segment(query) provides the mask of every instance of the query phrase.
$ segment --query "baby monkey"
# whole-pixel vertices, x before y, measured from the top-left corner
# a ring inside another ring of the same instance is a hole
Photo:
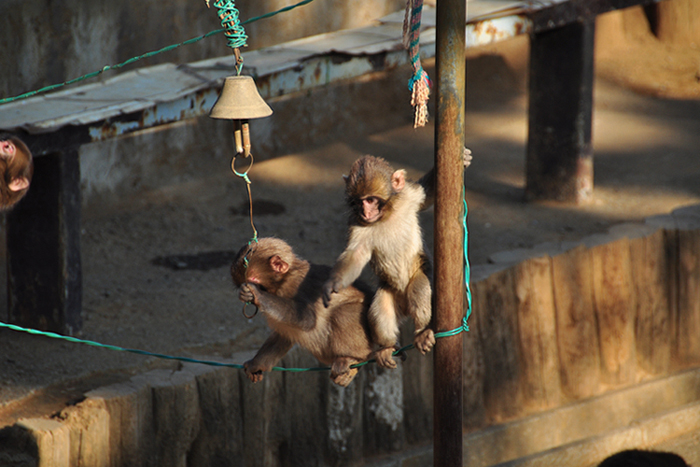
[[[367,155],[356,160],[346,178],[346,201],[350,208],[349,233],[346,249],[342,252],[323,288],[325,305],[333,304],[338,293],[358,278],[366,264],[370,264],[380,283],[369,310],[369,320],[373,339],[379,347],[376,356],[377,363],[384,368],[396,368],[396,363],[392,358],[399,334],[399,317],[412,317],[414,324],[414,345],[424,354],[432,349],[436,341],[430,323],[432,314],[431,293],[431,264],[425,252],[418,212],[434,204],[435,174],[433,168],[416,183],[406,180],[405,170],[395,170],[384,159]],[[464,148],[463,159],[465,168],[471,161],[471,150]]]
[[[239,300],[254,304],[265,317],[273,332],[264,343],[253,359],[244,364],[246,374],[251,381],[258,382],[263,379],[263,372],[268,371],[297,343],[308,350],[321,362],[331,367],[331,378],[334,383],[346,387],[359,371],[349,366],[370,359],[372,352],[367,317],[367,310],[372,298],[371,292],[360,283],[345,288],[327,309],[322,302],[322,286],[329,276],[331,267],[312,264],[295,255],[292,248],[285,241],[275,238],[262,238],[243,247],[232,264],[231,273],[235,285],[240,288]]]
[[[8,133],[2,132],[0,135],[0,211],[10,210],[27,192],[33,175],[33,160],[32,155],[25,143],[18,138]]]

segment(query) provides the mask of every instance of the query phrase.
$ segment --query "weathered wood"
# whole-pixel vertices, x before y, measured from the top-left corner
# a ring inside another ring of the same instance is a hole
[[[433,428],[433,400],[434,394],[433,390],[434,372],[432,355],[428,354],[424,356],[413,349],[407,353],[407,359],[402,365],[404,407],[411,409],[404,411],[404,423],[407,443],[412,444],[429,442],[432,438]],[[410,342],[413,335],[413,324],[407,319],[401,327],[401,334],[405,340]]]
[[[678,280],[678,308],[679,312],[678,341],[678,354],[683,364],[695,364],[700,362],[700,230],[678,230],[679,267]]]
[[[133,382],[122,383],[96,389],[86,394],[87,399],[97,399],[103,401],[109,414],[109,432],[111,467],[127,467],[142,464],[155,449],[153,445],[153,438],[154,432],[151,387],[141,378],[136,378],[141,383]]]
[[[614,386],[634,383],[636,370],[635,318],[636,304],[631,269],[629,240],[624,238],[617,241],[593,247],[590,251],[593,269],[593,289],[594,307],[598,323],[598,332],[600,345],[602,377],[604,382]]]
[[[556,316],[552,286],[551,257],[545,256],[528,260],[519,264],[514,267],[514,275],[520,350],[522,365],[522,379],[524,402],[531,409],[543,409],[559,405],[562,400],[560,368],[556,337]]]
[[[593,74],[593,58],[595,23],[594,18],[580,22],[576,22],[554,30],[534,34],[531,41],[529,84],[530,101],[528,118],[529,124],[526,165],[526,198],[581,202],[591,199],[593,187],[593,151],[591,141]]]
[[[277,452],[278,460],[289,465],[322,465],[328,449],[321,440],[328,440],[329,435],[326,423],[326,397],[330,374],[329,370],[300,373],[285,373],[272,375],[283,379],[282,398],[283,404],[271,418],[266,418],[263,423],[278,423],[281,437],[277,446],[269,446]],[[289,368],[309,368],[322,366],[306,349],[296,347],[284,357],[282,366]],[[361,442],[356,438],[352,438],[347,441],[350,446],[356,446]],[[338,408],[339,412],[344,413],[342,409]]]
[[[363,455],[363,396],[366,370],[363,366],[350,384],[344,388],[332,383],[329,378],[323,378],[323,394],[326,401],[324,414],[326,422],[320,435],[327,441],[327,455],[320,463],[324,465],[350,465],[359,461]],[[300,422],[307,424],[309,420],[308,415],[301,416]],[[318,450],[318,440],[310,439],[311,444],[316,443]],[[308,429],[306,425],[301,426],[297,429]],[[309,463],[302,460],[301,465]],[[303,406],[300,411],[305,412]],[[305,388],[302,384],[301,389]]]
[[[391,370],[384,369],[375,365],[367,366],[365,372],[366,382],[363,397],[363,419],[364,455],[369,456],[405,448],[404,405],[403,370],[403,364],[398,362],[398,368]]]
[[[482,300],[483,288],[477,286],[473,281],[470,285],[472,292],[472,315],[468,321],[469,330],[463,338],[463,422],[466,429],[476,429],[485,425],[485,412],[483,380],[485,371],[483,353],[480,342],[480,322],[485,316],[487,312],[483,306],[484,300]]]
[[[80,252],[80,174],[78,153],[76,149],[35,159],[32,188],[18,205],[7,214],[8,290],[9,321],[23,326],[73,335],[81,329],[82,278]]]
[[[187,456],[195,439],[199,433],[201,425],[201,416],[197,384],[193,374],[185,370],[172,372],[169,377],[153,381],[151,385],[153,402],[153,418],[155,434],[155,465],[161,467],[184,467],[188,465]]]
[[[110,419],[104,399],[87,399],[77,405],[71,406],[61,411],[60,418],[64,420],[65,427],[69,430],[70,442],[70,462],[66,465],[77,466],[111,467]]]
[[[666,247],[667,243],[665,231],[661,229],[651,235],[630,240],[630,256],[636,308],[636,347],[637,363],[640,370],[648,374],[667,374],[671,366],[672,350],[676,335],[675,310],[672,306],[674,283],[671,272],[677,267],[674,258],[668,254]]]
[[[58,421],[40,418],[35,418],[31,419],[22,419],[17,424],[20,430],[26,430],[32,438],[36,447],[37,463],[37,467],[62,467],[71,466],[70,460],[70,430],[66,425]]]
[[[207,465],[216,466],[229,464],[232,459],[242,459],[244,450],[242,409],[240,402],[240,389],[239,370],[230,368],[203,367],[203,371],[195,377],[199,395],[199,405],[201,412],[201,424],[197,438],[193,442],[192,447],[188,454],[188,465]]]
[[[288,441],[289,427],[288,419],[283,416],[287,407],[284,383],[284,373],[278,372],[265,373],[264,377],[262,382],[254,383],[248,380],[244,371],[238,371],[240,381],[239,385],[241,393],[240,397],[243,421],[243,436],[242,441],[245,447],[244,455],[239,464],[246,467],[271,466],[278,465],[283,450],[282,446]],[[279,366],[287,367],[289,354],[280,362]],[[294,348],[289,353],[298,352],[299,348]],[[302,374],[297,376],[306,376]]]
[[[574,399],[586,398],[598,393],[600,389],[600,357],[596,317],[593,306],[592,268],[589,252],[583,245],[552,258],[552,273],[557,329],[557,339],[561,369],[562,387],[565,395]]]
[[[477,293],[483,311],[480,317],[479,325],[481,345],[484,357],[484,400],[488,422],[499,422],[519,415],[522,411],[522,400],[521,381],[522,371],[518,340],[517,310],[512,269],[507,269],[492,275],[477,285]]]

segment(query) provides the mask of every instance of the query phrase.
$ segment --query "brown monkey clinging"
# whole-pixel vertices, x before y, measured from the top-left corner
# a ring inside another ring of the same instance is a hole
[[[327,309],[322,302],[322,286],[329,276],[331,267],[313,264],[295,255],[291,246],[278,238],[262,238],[240,249],[231,268],[232,280],[240,289],[239,300],[254,304],[265,317],[273,331],[252,360],[244,364],[247,377],[254,382],[262,381],[264,371],[269,371],[291,348],[295,342],[310,351],[320,362],[331,366],[331,379],[338,385],[347,386],[359,371],[349,366],[369,359],[372,354],[367,318],[367,312],[372,296],[368,288],[359,283],[347,287]]]
[[[328,305],[337,300],[334,296],[358,278],[366,264],[370,264],[380,283],[369,309],[369,321],[374,340],[379,347],[376,355],[377,363],[384,368],[395,368],[396,364],[392,358],[399,334],[399,317],[410,316],[414,323],[414,345],[423,353],[430,351],[435,343],[434,333],[430,326],[432,313],[431,298],[431,265],[425,251],[417,212],[431,206],[434,200],[435,176],[433,168],[416,183],[406,180],[405,170],[395,170],[384,159],[367,155],[356,160],[346,178],[346,201],[350,208],[348,244],[339,257],[328,280],[324,285],[324,304]],[[471,151],[465,147],[463,157],[465,168],[471,162]]]

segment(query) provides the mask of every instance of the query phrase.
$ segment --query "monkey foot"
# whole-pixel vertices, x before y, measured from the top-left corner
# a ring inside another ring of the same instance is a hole
[[[389,369],[395,369],[397,366],[397,364],[393,358],[393,353],[396,347],[392,346],[377,351],[375,356],[378,366]]]
[[[433,347],[436,341],[432,329],[427,328],[417,334],[414,338],[414,345],[423,355],[430,351]]]
[[[331,373],[331,380],[336,384],[343,387],[347,387],[354,378],[358,372],[357,368],[351,368],[346,372],[338,374]]]
[[[253,363],[253,359],[244,363],[244,368],[246,375],[251,382],[255,383],[259,382],[263,380],[263,373],[266,369],[259,365]]]

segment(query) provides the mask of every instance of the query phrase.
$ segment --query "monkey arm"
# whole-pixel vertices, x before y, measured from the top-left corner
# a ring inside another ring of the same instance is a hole
[[[426,197],[419,210],[423,210],[427,209],[434,204],[435,198],[435,188],[436,184],[435,175],[435,166],[433,168],[420,178],[417,183],[425,190]],[[463,164],[465,169],[470,166],[472,159],[471,149],[464,147],[463,152]]]
[[[250,297],[246,300],[256,305],[261,313],[265,314],[267,318],[274,322],[305,331],[314,330],[316,323],[316,314],[308,311],[308,304],[294,299],[280,297],[270,293],[260,290],[258,286],[254,284],[246,283],[241,286],[239,298]]]
[[[263,378],[262,372],[270,371],[275,364],[290,350],[293,344],[290,340],[282,336],[274,331],[267,339],[257,353],[254,358],[244,363],[244,366],[247,377],[254,382],[260,382]]]
[[[354,234],[351,234],[351,240],[347,248],[339,257],[331,273],[330,277],[325,283],[323,287],[323,300],[324,306],[328,307],[333,293],[337,293],[351,284],[358,279],[364,268],[371,258],[371,249],[364,242],[360,242],[353,239]]]
[[[419,179],[417,183],[422,187],[426,195],[425,199],[421,205],[420,208],[421,211],[427,209],[434,204],[435,196],[435,187],[436,183],[435,178],[435,169],[434,167]]]

